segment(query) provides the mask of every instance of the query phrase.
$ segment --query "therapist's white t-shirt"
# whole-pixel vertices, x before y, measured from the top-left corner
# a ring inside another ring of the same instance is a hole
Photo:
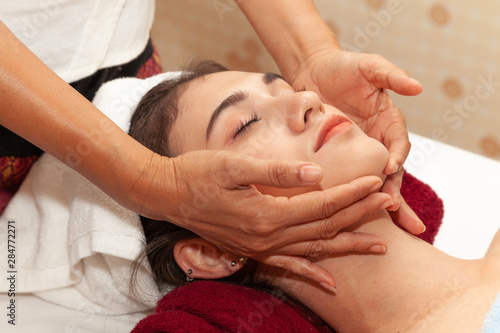
[[[0,0],[0,20],[27,46],[46,64],[67,82],[73,82],[93,74],[99,69],[127,63],[139,55],[144,49],[147,43],[154,16],[154,0]]]

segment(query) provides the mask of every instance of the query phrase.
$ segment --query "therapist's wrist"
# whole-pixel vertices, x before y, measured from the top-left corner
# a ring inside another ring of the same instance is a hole
[[[175,191],[175,173],[170,159],[155,153],[141,145],[137,143],[139,145],[129,149],[123,154],[121,154],[118,162],[114,164],[114,185],[112,189],[112,196],[120,203],[127,208],[139,214],[152,219],[161,220],[167,219],[170,215],[168,211],[170,201],[174,201]]]
[[[333,47],[341,49],[336,37],[324,21],[312,0],[293,0],[281,1],[254,0],[250,1],[236,1],[252,25],[264,45],[276,62],[285,78],[289,77],[300,64],[304,62],[315,49],[327,44]]]
[[[323,20],[319,20],[311,19],[296,25],[294,34],[290,38],[288,49],[291,51],[287,52],[280,52],[274,57],[282,74],[287,80],[292,81],[298,72],[302,71],[304,66],[307,66],[308,61],[317,54],[324,52],[329,52],[333,54],[344,50],[338,41],[335,34],[329,29]]]

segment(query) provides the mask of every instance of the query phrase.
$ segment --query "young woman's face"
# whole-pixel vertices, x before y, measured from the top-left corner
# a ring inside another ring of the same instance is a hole
[[[364,175],[376,175],[383,178],[383,171],[389,156],[388,152],[381,143],[367,136],[339,110],[332,106],[322,103],[316,93],[308,91],[295,92],[291,86],[275,74],[262,74],[231,71],[211,74],[188,83],[187,89],[181,96],[178,103],[179,113],[169,135],[169,141],[174,152],[180,154],[196,150],[229,150],[239,152],[263,159],[275,159],[298,160],[314,162],[322,167],[324,176],[319,188],[326,188],[347,182]],[[263,192],[275,195],[291,196],[312,189],[282,189],[258,188]]]

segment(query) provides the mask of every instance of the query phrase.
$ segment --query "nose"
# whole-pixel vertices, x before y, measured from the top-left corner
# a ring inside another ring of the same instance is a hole
[[[289,104],[285,111],[288,113],[286,117],[289,129],[295,132],[300,133],[305,130],[310,123],[312,118],[323,111],[324,114],[324,108],[319,96],[315,92],[309,91],[304,91],[302,92],[297,92],[290,96]]]

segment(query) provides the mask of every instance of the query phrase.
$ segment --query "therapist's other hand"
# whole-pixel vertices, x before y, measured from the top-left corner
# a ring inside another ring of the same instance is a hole
[[[367,134],[383,143],[390,152],[390,157],[384,172],[389,175],[398,171],[402,166],[408,155],[410,147],[404,114],[396,107],[385,89],[390,89],[401,95],[418,95],[422,90],[422,85],[400,68],[381,56],[373,54],[367,54],[344,51],[336,44],[329,45],[322,44],[318,50],[312,52],[288,78],[294,88],[312,90],[317,92],[324,102],[334,105],[345,113],[363,129]]]
[[[381,179],[374,176],[363,177],[346,184],[323,191],[310,192],[289,198],[261,194],[251,183],[276,187],[299,187],[315,185],[322,179],[322,170],[317,166],[307,162],[262,160],[228,151],[195,151],[170,159],[155,155],[144,170],[155,170],[146,182],[142,179],[141,184],[148,183],[146,197],[139,201],[149,203],[149,207],[143,206],[140,212],[144,216],[161,220],[166,218],[152,213],[160,211],[159,206],[164,205],[165,214],[171,222],[194,232],[224,250],[242,257],[252,257],[268,264],[289,270],[318,282],[333,286],[333,277],[325,270],[301,257],[323,255],[328,253],[361,252],[385,252],[386,242],[379,237],[371,234],[338,232],[342,229],[356,222],[362,217],[393,204],[389,194],[377,193],[382,185]],[[165,196],[164,188],[172,188],[170,195]],[[169,170],[175,170],[173,175],[165,177]]]

